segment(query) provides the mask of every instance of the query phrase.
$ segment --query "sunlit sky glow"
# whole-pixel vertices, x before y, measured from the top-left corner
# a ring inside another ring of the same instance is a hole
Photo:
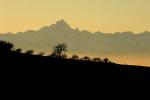
[[[99,31],[97,30],[104,32],[130,31],[137,32],[150,31],[150,0],[0,0],[0,33],[9,32],[13,32],[24,31],[29,29],[33,29],[36,30],[42,27],[43,26],[47,26],[54,23],[58,20],[63,19],[67,21],[73,28],[78,27],[82,30],[82,29],[86,29],[93,32],[94,31]]]

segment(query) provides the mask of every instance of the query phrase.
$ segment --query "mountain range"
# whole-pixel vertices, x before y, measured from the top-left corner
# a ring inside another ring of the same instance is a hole
[[[61,20],[49,26],[46,26],[36,31],[32,30],[30,30],[23,32],[19,32],[15,34],[11,33],[0,34],[0,40],[3,40],[11,42],[15,45],[16,48],[21,48],[24,50],[33,49],[33,50],[38,52],[43,51],[48,53],[49,52],[50,53],[53,47],[59,43],[66,43],[68,46],[68,52],[75,53],[79,53],[108,54],[150,54],[150,45],[149,47],[150,39],[150,32],[146,31],[142,33],[136,34],[132,32],[123,32],[109,33],[95,32],[93,33],[86,30],[79,30],[78,28],[74,29],[69,26],[64,20]]]

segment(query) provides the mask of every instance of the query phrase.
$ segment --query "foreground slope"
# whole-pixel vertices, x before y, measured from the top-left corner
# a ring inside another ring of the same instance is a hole
[[[0,58],[0,64],[1,68],[5,68],[7,69],[7,73],[11,73],[12,75],[17,73],[17,78],[18,76],[18,75],[22,75],[26,76],[30,75],[34,76],[39,75],[45,76],[51,78],[60,78],[75,79],[77,78],[79,80],[95,80],[100,81],[104,80],[108,81],[121,80],[125,81],[130,80],[150,80],[150,69],[149,67],[135,66],[126,65],[122,65],[111,63],[100,62],[86,61],[81,60],[65,59],[61,59],[49,57],[33,55],[29,54],[25,54],[21,53],[12,52],[10,53],[5,55],[1,55]]]

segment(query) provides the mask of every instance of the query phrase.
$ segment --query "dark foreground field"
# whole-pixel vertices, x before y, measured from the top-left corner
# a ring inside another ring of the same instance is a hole
[[[87,81],[94,82],[103,81],[101,82],[108,81],[119,81],[142,80],[150,80],[150,69],[149,67],[135,66],[126,65],[122,65],[111,63],[100,62],[86,61],[79,60],[65,59],[61,59],[49,57],[33,55],[29,54],[18,53],[12,52],[12,53],[5,55],[1,55],[0,60],[0,67],[3,69],[5,69],[3,76],[18,77],[22,78],[22,76],[26,77],[27,75],[29,79],[41,78],[39,77],[45,78],[48,80],[65,80],[70,81],[68,80],[81,81],[85,80]]]

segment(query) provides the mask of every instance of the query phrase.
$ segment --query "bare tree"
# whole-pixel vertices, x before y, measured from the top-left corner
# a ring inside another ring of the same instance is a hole
[[[63,54],[64,56],[66,51],[67,53],[67,45],[64,43],[60,44],[59,44],[54,47],[53,50],[52,56],[55,57],[62,58]]]

